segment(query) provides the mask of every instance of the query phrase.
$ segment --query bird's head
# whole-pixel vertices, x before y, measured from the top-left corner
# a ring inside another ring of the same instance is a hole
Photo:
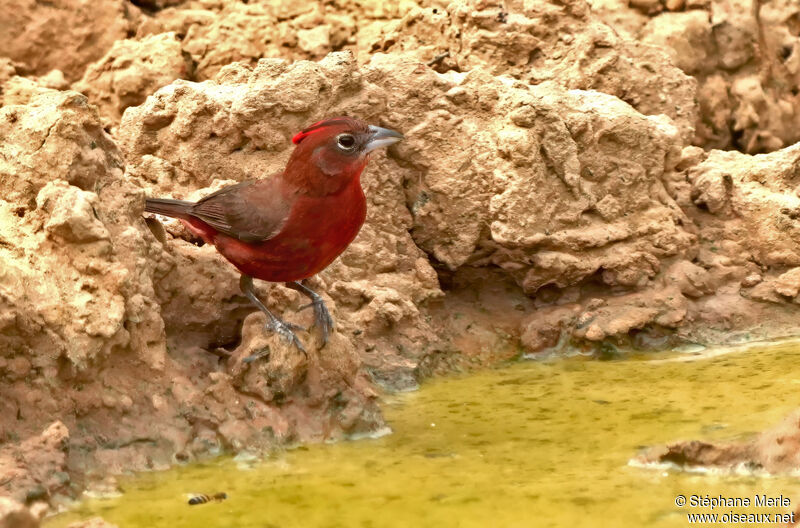
[[[369,154],[377,148],[386,147],[402,140],[405,136],[392,130],[371,125],[350,117],[337,117],[315,123],[294,136],[292,141],[296,146],[289,160],[284,174],[294,182],[300,184],[310,192],[317,194],[328,194],[337,192],[360,175],[368,160]]]

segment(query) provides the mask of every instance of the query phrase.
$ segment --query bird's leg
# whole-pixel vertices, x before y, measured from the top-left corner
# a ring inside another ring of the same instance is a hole
[[[329,333],[333,330],[334,322],[321,296],[298,281],[285,283],[286,287],[297,291],[310,298],[312,302],[300,308],[298,311],[309,307],[313,307],[315,320],[314,324],[319,326],[322,334],[322,344],[323,348],[327,344]]]
[[[306,355],[306,350],[294,332],[297,329],[303,329],[301,326],[283,321],[269,311],[263,303],[258,298],[254,290],[252,277],[242,274],[240,278],[240,289],[256,307],[264,313],[268,319],[267,328],[277,333],[289,343],[294,345]],[[250,356],[243,361],[248,362],[258,358],[255,356]]]

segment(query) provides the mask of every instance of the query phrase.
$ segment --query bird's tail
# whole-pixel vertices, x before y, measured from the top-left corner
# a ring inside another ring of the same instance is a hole
[[[145,212],[160,214],[166,216],[182,219],[188,218],[190,210],[194,203],[192,202],[170,199],[152,198],[147,198],[145,204]]]

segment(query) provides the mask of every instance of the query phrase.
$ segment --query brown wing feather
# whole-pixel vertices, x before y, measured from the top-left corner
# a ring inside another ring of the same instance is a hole
[[[276,176],[261,180],[251,180],[223,188],[203,198],[192,207],[190,214],[202,220],[217,230],[245,242],[257,242],[267,240],[277,235],[283,229],[292,205],[280,188],[280,180]]]

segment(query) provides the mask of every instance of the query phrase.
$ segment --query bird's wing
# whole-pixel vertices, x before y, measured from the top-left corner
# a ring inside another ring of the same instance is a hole
[[[292,204],[281,190],[279,178],[271,177],[263,180],[250,180],[223,188],[203,198],[192,207],[191,214],[221,232],[245,242],[257,242],[267,240],[279,234],[288,219]]]

